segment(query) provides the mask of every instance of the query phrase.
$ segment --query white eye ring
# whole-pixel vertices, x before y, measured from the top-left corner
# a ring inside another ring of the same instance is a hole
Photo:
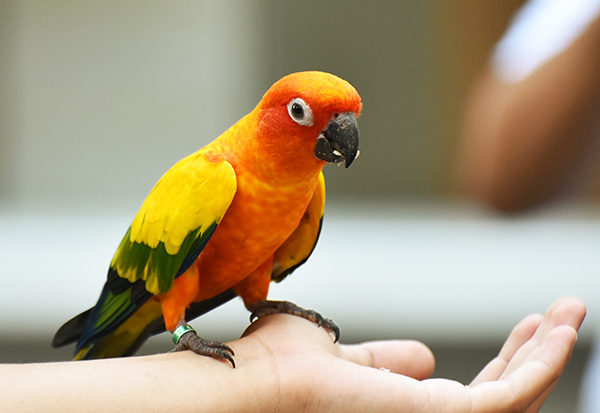
[[[312,111],[310,107],[303,99],[299,98],[293,98],[287,106],[288,112],[291,118],[298,124],[302,126],[313,126],[313,116]]]

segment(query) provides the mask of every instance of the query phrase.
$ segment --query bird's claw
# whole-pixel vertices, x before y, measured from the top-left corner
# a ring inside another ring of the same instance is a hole
[[[296,305],[288,301],[276,301],[262,300],[252,306],[252,312],[250,316],[250,322],[252,322],[256,319],[265,316],[275,314],[288,314],[297,316],[308,320],[323,328],[334,335],[334,343],[339,342],[340,330],[333,320],[322,316],[321,314],[313,310],[305,309]]]
[[[172,351],[175,352],[190,350],[197,354],[206,356],[221,360],[226,360],[231,363],[232,367],[235,368],[235,363],[232,356],[235,355],[233,350],[228,346],[226,344],[214,341],[209,341],[202,338],[192,331],[182,335],[177,344]]]

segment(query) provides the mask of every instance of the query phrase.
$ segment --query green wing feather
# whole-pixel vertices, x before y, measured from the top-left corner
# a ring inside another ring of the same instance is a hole
[[[184,273],[199,255],[228,209],[237,189],[236,176],[232,166],[221,157],[212,154],[207,160],[202,150],[179,161],[160,179],[146,199],[120,244],[110,265],[106,283],[95,307],[65,324],[57,333],[52,344],[59,347],[77,339],[76,358],[90,358],[102,351],[102,345],[95,346],[144,306],[152,296],[168,292],[175,278]]]
[[[155,295],[169,291],[175,278],[183,273],[195,260],[223,217],[233,199],[237,188],[235,172],[230,164],[222,159],[217,162],[208,160],[199,152],[180,161],[163,176],[146,199],[122,241],[111,263],[111,267],[121,277],[132,283],[143,279],[147,291]]]

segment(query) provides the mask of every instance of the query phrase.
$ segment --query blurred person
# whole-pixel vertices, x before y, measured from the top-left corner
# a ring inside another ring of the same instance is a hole
[[[468,195],[499,211],[518,212],[560,199],[588,196],[596,189],[600,175],[600,0],[531,0],[524,5],[515,16],[509,28],[492,52],[489,62],[474,87],[467,101],[458,163],[460,184]],[[593,351],[582,387],[581,407],[583,412],[600,412],[600,341]]]
[[[54,363],[0,365],[0,396],[3,411],[109,411],[282,412],[433,412],[437,413],[538,412],[561,375],[569,359],[586,311],[585,305],[578,298],[568,297],[553,303],[544,316],[537,314],[526,317],[515,327],[497,357],[490,362],[468,386],[452,380],[428,379],[434,369],[434,357],[427,347],[416,341],[380,341],[347,346],[336,344],[325,330],[302,318],[289,315],[270,315],[253,322],[241,338],[228,344],[237,354],[238,365],[234,370],[228,363],[197,355],[190,351],[176,352],[151,356]]]
[[[600,0],[532,0],[516,15],[510,28],[494,49],[488,65],[474,86],[466,107],[459,164],[461,182],[468,194],[501,211],[519,211],[559,197],[585,193],[600,175]]]

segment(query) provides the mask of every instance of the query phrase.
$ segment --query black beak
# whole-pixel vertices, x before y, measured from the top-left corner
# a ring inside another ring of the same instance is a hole
[[[317,140],[314,152],[317,158],[327,162],[339,163],[345,160],[345,167],[348,168],[357,156],[359,141],[359,130],[355,114],[351,112],[338,114],[334,119],[330,121],[326,128],[322,131]]]

